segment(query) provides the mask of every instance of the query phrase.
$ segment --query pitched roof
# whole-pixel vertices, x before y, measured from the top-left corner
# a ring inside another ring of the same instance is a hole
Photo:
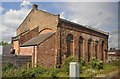
[[[101,30],[98,30],[98,29],[89,26],[85,26],[60,18],[60,21],[64,21],[64,22],[67,22],[78,26],[104,34],[108,36],[109,35],[109,32],[105,32]],[[38,9],[35,10],[41,11],[45,13],[46,13],[51,15],[54,15],[54,16],[59,16],[59,14],[58,15],[54,14],[42,10],[38,10]],[[23,24],[24,21],[27,19],[27,18],[34,9],[34,8],[29,13],[24,20],[17,29],[19,29],[21,25]],[[36,6],[36,4],[33,4],[33,6]],[[38,6],[38,5],[37,6]],[[37,7],[36,7],[37,8]]]
[[[31,30],[29,29],[25,31],[14,37],[12,37],[12,41],[16,41],[16,40],[20,39],[20,36],[25,34],[29,32]]]
[[[49,33],[41,34],[33,38],[21,45],[21,47],[30,46],[34,46],[39,44],[46,40],[54,34],[56,33],[50,32]]]
[[[78,28],[78,26],[88,29],[101,33],[107,35],[109,35],[109,32],[105,32],[101,30],[88,26],[84,26],[77,23],[72,22],[65,19],[60,18],[60,22],[61,21],[65,22],[70,23],[77,26]]]

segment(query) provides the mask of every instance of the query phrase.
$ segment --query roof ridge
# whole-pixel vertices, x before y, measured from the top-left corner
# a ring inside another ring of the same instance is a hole
[[[40,11],[41,11],[48,14],[53,14],[51,15],[57,16],[59,14],[54,14],[40,9],[37,10]]]
[[[91,26],[85,25],[86,26],[90,29],[103,33],[107,35],[109,35],[109,32],[106,32],[102,30],[100,30]]]
[[[77,25],[91,30],[102,33],[102,34],[109,35],[109,32],[107,32],[94,28],[90,26],[86,26],[85,24],[85,26],[78,23],[73,22],[65,19],[60,18],[60,20],[72,23],[72,24],[76,24]]]

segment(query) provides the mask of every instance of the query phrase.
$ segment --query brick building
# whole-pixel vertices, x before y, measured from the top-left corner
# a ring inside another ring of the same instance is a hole
[[[120,58],[120,49],[110,48],[110,50],[108,50],[108,61],[117,60],[119,60]]]
[[[15,49],[15,54],[18,55],[32,56],[32,64],[33,66],[40,65],[47,67],[55,67],[64,63],[64,60],[71,55],[74,56],[78,57],[78,61],[79,60],[81,56],[86,62],[90,62],[89,61],[91,57],[95,57],[104,61],[105,62],[107,58],[108,45],[108,41],[109,33],[105,32],[92,28],[74,23],[64,19],[61,19],[59,15],[52,14],[41,10],[38,10],[38,5],[34,4],[33,3],[33,8],[21,24],[17,29],[16,32],[17,32],[17,36],[12,38],[13,49]]]

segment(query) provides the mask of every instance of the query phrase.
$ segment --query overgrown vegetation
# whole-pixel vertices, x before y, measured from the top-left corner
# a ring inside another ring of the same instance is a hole
[[[62,70],[64,70],[64,72],[69,73],[69,66],[70,62],[77,62],[77,58],[75,58],[71,56],[67,58],[64,63],[62,67]]]
[[[3,70],[3,77],[22,77],[27,78],[27,77],[31,78],[42,77],[49,77],[53,78],[60,77],[68,77],[69,75],[69,63],[72,62],[76,62],[78,61],[77,58],[75,58],[71,56],[67,58],[64,62],[64,63],[61,68],[49,68],[39,67],[41,66],[33,68],[28,68],[25,66],[23,66],[19,68],[15,67],[13,64],[9,63],[8,63],[5,65],[4,66],[2,70]],[[118,61],[114,61],[110,63],[103,64],[103,62],[97,59],[93,58],[91,58],[90,62],[87,64],[85,64],[84,60],[81,58],[79,62],[80,64],[80,77],[93,77],[97,75],[98,74],[106,74],[114,70],[116,70],[119,64],[116,63],[120,62],[118,59]]]
[[[115,60],[108,63],[103,63],[103,61],[97,59],[93,57],[93,59],[92,57],[89,63],[90,64],[85,65],[87,66],[82,66],[82,69],[85,69],[82,71],[85,71],[81,73],[80,76],[81,77],[94,77],[100,74],[101,75],[105,75],[113,71],[118,70],[118,68],[120,65],[120,58],[119,60]]]
[[[101,70],[99,69],[103,69],[103,61],[99,60],[94,57],[92,59],[91,57],[90,64],[91,68]]]

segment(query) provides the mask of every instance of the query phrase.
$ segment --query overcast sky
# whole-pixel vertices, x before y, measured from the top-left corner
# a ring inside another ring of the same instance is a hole
[[[112,47],[118,47],[118,3],[116,2],[50,2],[52,3],[46,2],[34,2],[35,3],[39,5],[39,9],[55,14],[60,14],[61,18],[62,18],[78,23],[83,25],[87,25],[110,33],[109,40],[109,48]],[[2,7],[1,5],[0,10],[3,12],[0,15],[1,17],[2,15],[2,23],[0,23],[0,27],[1,25],[2,29],[0,29],[0,34],[2,34],[2,40],[10,42],[11,41],[11,37],[13,37],[17,34],[15,34],[16,29],[24,19],[30,11],[32,7],[30,6],[34,3],[32,2],[26,1],[22,1],[24,2],[2,2]]]

